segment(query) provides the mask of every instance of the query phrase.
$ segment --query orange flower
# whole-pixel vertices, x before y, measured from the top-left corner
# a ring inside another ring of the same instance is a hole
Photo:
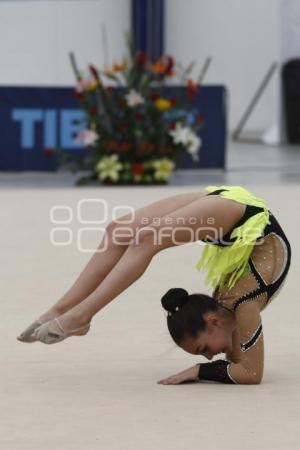
[[[125,60],[122,64],[114,63],[111,67],[107,66],[104,69],[104,73],[109,76],[110,75],[116,75],[117,73],[125,71],[127,68],[127,63]]]
[[[164,73],[165,67],[163,63],[162,58],[160,58],[156,63],[152,65],[152,71],[155,73],[160,73],[160,74]]]
[[[126,70],[127,68],[127,64],[128,63],[124,62],[120,64],[115,63],[113,66],[113,71],[114,69],[115,73],[120,72],[122,72]]]
[[[105,65],[104,71],[103,71],[105,75],[110,76],[110,75],[114,75],[115,73],[112,67],[106,66]]]
[[[166,76],[170,76],[174,75],[173,69],[174,65],[174,61],[172,57],[168,55],[165,59],[164,57],[159,58],[157,62],[152,65],[151,70],[155,73],[160,74]]]

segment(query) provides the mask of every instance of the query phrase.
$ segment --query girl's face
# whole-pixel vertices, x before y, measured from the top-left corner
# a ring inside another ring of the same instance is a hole
[[[207,325],[206,331],[198,333],[197,338],[186,338],[180,346],[183,350],[193,354],[199,354],[203,355],[210,360],[217,354],[221,353],[225,353],[232,349],[232,333],[235,327],[234,317],[225,319],[212,312],[208,314],[205,318]]]

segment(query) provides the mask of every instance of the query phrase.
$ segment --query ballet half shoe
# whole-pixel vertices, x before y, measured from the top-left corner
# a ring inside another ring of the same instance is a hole
[[[35,330],[34,335],[37,340],[45,344],[54,344],[60,342],[64,340],[68,337],[73,335],[74,332],[87,330],[90,326],[90,324],[74,329],[69,332],[65,332],[58,318],[54,318],[57,324],[60,329],[59,331],[55,331],[51,330],[51,320],[45,323]]]
[[[39,320],[36,320],[23,331],[17,338],[19,341],[27,343],[31,343],[36,341],[37,340],[35,336],[34,335],[35,330],[39,328],[44,323]]]

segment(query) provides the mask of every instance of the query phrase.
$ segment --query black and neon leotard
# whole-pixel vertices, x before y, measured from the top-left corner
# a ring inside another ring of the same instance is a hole
[[[264,355],[263,332],[261,317],[261,312],[280,291],[286,279],[291,263],[291,246],[282,228],[272,213],[269,210],[269,222],[264,228],[262,234],[257,240],[249,258],[246,270],[233,286],[229,287],[227,282],[222,287],[216,286],[213,296],[220,304],[234,313],[237,325],[233,338],[234,349],[226,355],[226,360],[217,360],[210,363],[199,364],[198,380],[209,380],[235,384],[253,384],[261,381],[263,373]],[[261,208],[251,205],[247,205],[245,213],[242,218],[238,221],[230,232],[223,236],[222,241],[227,240],[229,247],[235,240],[230,238],[232,231],[255,215],[261,212]],[[218,189],[207,195],[219,195],[226,189]],[[222,243],[215,240],[207,244],[222,247]]]

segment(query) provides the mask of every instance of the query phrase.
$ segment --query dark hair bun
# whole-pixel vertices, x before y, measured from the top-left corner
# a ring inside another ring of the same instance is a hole
[[[172,313],[186,304],[189,298],[189,294],[188,293],[185,289],[181,288],[170,288],[164,295],[161,300],[162,305],[165,310]]]

